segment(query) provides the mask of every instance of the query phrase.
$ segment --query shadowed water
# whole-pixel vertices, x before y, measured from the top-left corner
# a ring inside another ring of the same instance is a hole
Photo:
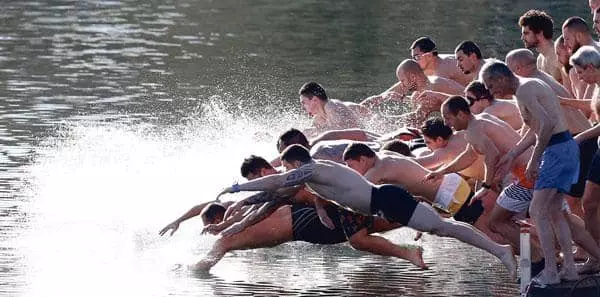
[[[214,237],[198,235],[202,227],[198,219],[185,223],[173,238],[158,238],[158,230],[196,203],[212,199],[221,188],[239,179],[239,161],[249,153],[274,156],[276,135],[289,127],[308,124],[299,107],[296,91],[303,82],[313,80],[323,83],[332,97],[356,101],[384,90],[395,82],[394,67],[408,55],[409,42],[422,35],[433,36],[441,52],[451,52],[461,39],[473,39],[481,45],[485,56],[501,57],[510,49],[521,46],[517,17],[528,8],[546,8],[559,24],[569,15],[580,15],[590,20],[586,1],[414,1],[296,1],[282,4],[278,1],[3,1],[0,19],[0,294],[8,296],[155,296],[266,295],[515,296],[518,286],[508,283],[502,266],[493,257],[455,241],[426,236],[423,243],[431,270],[422,272],[401,261],[354,251],[347,244],[320,247],[296,242],[271,249],[236,252],[226,257],[206,276],[196,276],[179,267],[198,261],[214,241]],[[400,230],[385,235],[397,242],[410,243],[414,231]]]

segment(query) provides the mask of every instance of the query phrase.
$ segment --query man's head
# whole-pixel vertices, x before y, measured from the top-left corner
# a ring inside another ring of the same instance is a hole
[[[371,168],[373,167],[374,161],[376,154],[370,147],[362,143],[352,143],[345,150],[343,155],[343,159],[347,166],[353,169],[363,175]]]
[[[460,96],[452,96],[445,101],[442,106],[442,114],[445,124],[453,128],[454,130],[459,131],[466,129],[470,120],[472,116],[469,107],[469,103],[464,97]]]
[[[419,84],[427,79],[427,78],[423,71],[419,65],[416,61],[410,59],[406,59],[399,64],[396,70],[396,75],[398,80],[401,84],[403,90],[407,92],[411,92],[416,90]]]
[[[218,203],[212,203],[204,207],[204,208],[200,214],[202,220],[204,225],[215,224],[216,224],[220,223],[223,219],[226,209],[224,206]]]
[[[600,6],[598,9],[594,10],[593,17],[593,28],[598,36],[600,36]]]
[[[305,84],[299,89],[300,101],[304,109],[311,115],[317,114],[318,107],[328,100],[328,98],[325,89],[319,84],[315,82],[310,82]]]
[[[590,46],[584,46],[580,48],[571,56],[570,61],[571,65],[576,68],[575,69],[578,75],[581,80],[588,84],[595,84],[599,82],[600,54],[594,47]]]
[[[570,53],[573,53],[586,42],[592,38],[590,30],[586,22],[580,17],[569,17],[563,24],[562,28],[562,32],[565,42],[565,44]]]
[[[569,63],[570,54],[564,42],[564,38],[561,34],[555,41],[554,48],[555,46],[555,51],[557,55],[558,61],[564,67],[567,72],[570,68],[571,67]]]
[[[536,48],[542,39],[551,41],[553,36],[553,20],[546,12],[538,10],[529,10],[519,18],[519,24],[521,27],[521,38],[526,48]]]
[[[600,8],[600,0],[589,0],[589,5],[591,12],[593,12]]]
[[[419,64],[422,69],[426,69],[438,55],[437,48],[436,50],[436,45],[433,40],[428,37],[420,37],[412,43],[410,49],[411,53],[411,57]]]
[[[452,129],[448,126],[444,124],[443,120],[439,118],[433,118],[428,120],[427,120],[421,128],[422,133],[425,141],[426,146],[432,151],[445,147],[450,139],[453,133]]]
[[[263,158],[255,155],[252,155],[247,158],[245,158],[241,166],[241,175],[245,178],[249,180],[255,179],[261,177],[277,173],[277,172],[269,162]]]
[[[493,61],[485,64],[482,68],[480,75],[480,79],[484,84],[494,98],[510,98],[515,94],[518,86],[518,80],[512,71],[508,67],[506,64],[500,61]]]
[[[465,97],[469,103],[471,113],[476,114],[482,113],[484,109],[492,104],[494,100],[493,96],[491,95],[489,91],[482,82],[476,80],[468,84],[465,88]]]
[[[297,144],[293,144],[285,149],[281,154],[280,158],[283,166],[288,170],[295,169],[303,165],[304,164],[312,161],[312,159],[308,150],[308,149],[301,145]]]
[[[381,148],[381,150],[385,150],[395,152],[401,154],[405,156],[412,156],[412,154],[409,145],[405,142],[401,140],[392,140],[385,143],[384,144]]]
[[[469,74],[476,71],[483,58],[481,51],[476,43],[472,41],[463,41],[456,47],[455,52],[455,56],[457,61],[457,65],[461,70],[465,74]]]
[[[537,59],[532,51],[528,49],[516,49],[509,52],[506,56],[505,62],[509,69],[515,74],[524,77],[528,77],[532,76],[537,69],[536,63]]]
[[[298,144],[308,148],[309,146],[309,142],[306,136],[299,129],[291,128],[283,133],[278,139],[277,144],[277,148],[279,153],[289,146],[294,144]]]

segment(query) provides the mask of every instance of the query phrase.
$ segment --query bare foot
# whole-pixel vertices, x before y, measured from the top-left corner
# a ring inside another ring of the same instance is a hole
[[[511,281],[515,281],[517,276],[517,267],[512,250],[511,246],[509,245],[502,245],[505,250],[503,254],[500,258],[501,261],[507,269],[508,270]]]
[[[410,259],[406,259],[416,266],[420,267],[422,269],[428,269],[428,267],[425,263],[422,256],[423,254],[423,248],[419,246],[415,246],[414,248],[410,246],[410,251],[408,257]]]

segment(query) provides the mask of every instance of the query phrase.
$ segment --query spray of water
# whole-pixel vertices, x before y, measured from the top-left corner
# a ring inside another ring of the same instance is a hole
[[[27,229],[19,241],[27,277],[27,296],[122,296],[163,296],[169,294],[177,283],[172,281],[171,267],[178,262],[188,264],[197,260],[215,238],[198,236],[201,229],[200,219],[183,223],[176,236],[167,239],[157,236],[158,230],[195,204],[213,199],[222,188],[239,179],[239,166],[242,159],[250,153],[271,157],[275,156],[275,140],[278,133],[290,127],[300,125],[302,120],[294,116],[278,114],[251,115],[228,112],[217,106],[204,107],[198,117],[176,126],[160,127],[143,124],[136,125],[100,122],[72,122],[61,126],[54,137],[48,138],[39,149],[34,162],[28,169],[29,194],[25,208],[30,217]]]

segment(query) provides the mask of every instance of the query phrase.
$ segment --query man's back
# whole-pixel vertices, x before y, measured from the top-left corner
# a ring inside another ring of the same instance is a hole
[[[541,80],[533,78],[519,78],[519,86],[516,92],[516,99],[518,103],[520,111],[525,123],[532,128],[537,129],[536,134],[540,133],[540,120],[544,119],[552,122],[543,124],[553,125],[552,134],[558,133],[567,130],[567,126],[566,121],[559,104],[558,98],[552,89]],[[538,103],[545,115],[539,114],[532,109],[536,108]]]
[[[510,100],[495,99],[492,104],[483,110],[484,113],[490,114],[496,117],[510,125],[514,130],[519,130],[522,126],[523,122],[521,117],[519,113],[518,107],[514,101]]]

